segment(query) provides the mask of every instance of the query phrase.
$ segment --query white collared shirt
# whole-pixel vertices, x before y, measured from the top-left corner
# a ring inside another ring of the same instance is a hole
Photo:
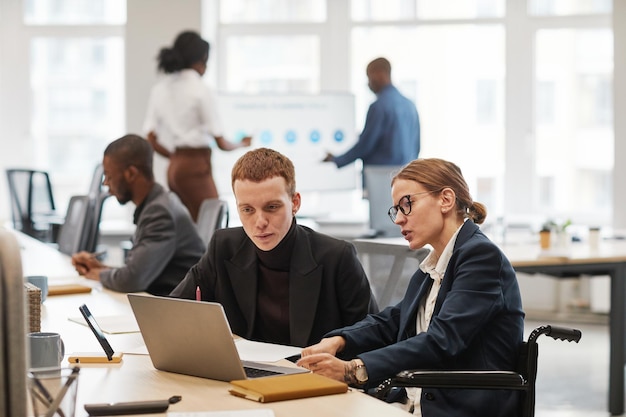
[[[418,309],[416,321],[416,334],[427,331],[433,314],[435,305],[447,267],[451,258],[456,241],[460,230],[463,225],[461,225],[452,236],[441,254],[438,258],[434,251],[431,251],[425,259],[420,263],[419,268],[433,280],[432,286],[426,298],[422,300]],[[413,404],[414,408],[413,415],[421,416],[420,400],[421,392],[421,388],[407,388],[408,404]]]
[[[211,146],[214,137],[223,135],[222,128],[217,111],[217,105],[214,93],[203,81],[199,73],[192,69],[185,69],[178,72],[164,75],[151,91],[144,127],[144,134],[154,130],[160,143],[171,152],[177,147],[186,147],[199,148]]]

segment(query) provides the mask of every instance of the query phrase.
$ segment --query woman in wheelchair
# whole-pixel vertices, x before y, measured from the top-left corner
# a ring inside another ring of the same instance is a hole
[[[404,167],[392,178],[391,193],[394,204],[389,210],[389,217],[401,230],[411,249],[417,249],[429,244],[432,249],[411,279],[403,299],[398,303],[353,325],[329,332],[319,343],[303,349],[299,364],[315,372],[367,390],[406,369],[451,370],[513,370],[523,338],[523,313],[519,288],[514,270],[505,255],[478,228],[486,216],[486,208],[480,203],[473,201],[459,167],[449,161],[434,159],[416,159]],[[518,405],[518,392],[499,390],[468,390],[408,388],[400,401],[406,410],[423,416],[515,416]]]

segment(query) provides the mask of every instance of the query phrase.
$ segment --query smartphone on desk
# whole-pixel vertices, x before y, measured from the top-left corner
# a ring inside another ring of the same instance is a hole
[[[89,352],[83,353],[72,353],[67,360],[71,363],[120,363],[123,355],[121,352],[115,353],[105,336],[103,332],[90,311],[84,303],[83,305],[79,307],[79,310],[104,351],[104,353],[93,353]]]

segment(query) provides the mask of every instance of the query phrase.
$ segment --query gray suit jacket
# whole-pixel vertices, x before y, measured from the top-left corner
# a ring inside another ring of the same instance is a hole
[[[289,274],[289,311],[290,343],[295,346],[306,346],[318,342],[327,331],[354,323],[365,317],[368,312],[377,310],[367,278],[357,258],[355,249],[350,243],[321,234],[303,226],[296,225],[296,238]],[[194,300],[197,285],[201,288],[202,300],[222,303],[233,332],[245,338],[252,338],[255,324],[257,297],[258,263],[254,244],[246,235],[242,227],[216,230],[207,251],[198,264],[191,269],[181,284],[170,295]]]
[[[175,195],[166,191],[160,184],[155,184],[143,203],[136,208],[134,215],[134,222],[137,226],[132,239],[133,245],[126,259],[124,267],[107,270],[100,273],[100,280],[105,287],[119,292],[132,292],[145,291],[157,295],[167,295],[183,278],[187,272],[201,257],[205,249],[187,210]]]

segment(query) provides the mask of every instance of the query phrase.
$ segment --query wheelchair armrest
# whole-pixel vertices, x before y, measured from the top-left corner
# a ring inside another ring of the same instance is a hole
[[[406,387],[458,388],[493,389],[513,389],[524,390],[527,386],[527,381],[520,374],[510,371],[435,371],[407,370],[399,373],[391,381],[391,386]]]

